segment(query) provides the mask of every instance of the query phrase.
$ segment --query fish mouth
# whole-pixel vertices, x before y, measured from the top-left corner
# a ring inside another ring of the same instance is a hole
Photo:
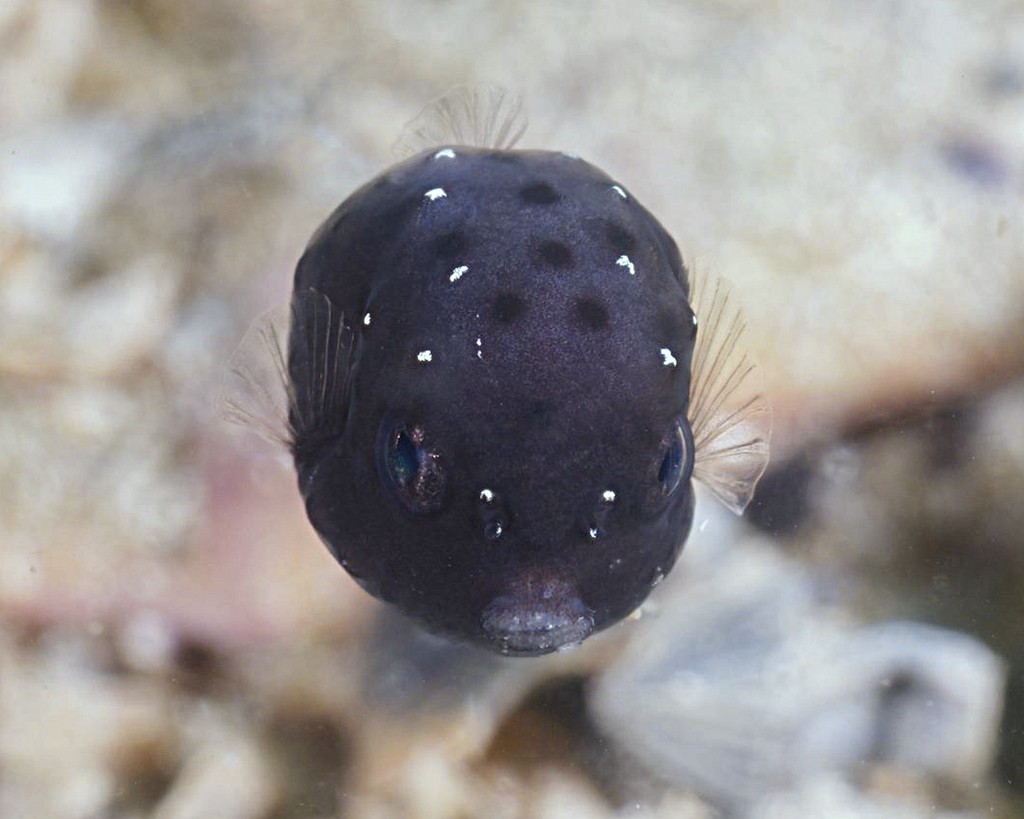
[[[593,611],[583,603],[574,584],[562,577],[548,573],[530,572],[517,577],[503,592],[484,608],[481,623],[486,634],[502,654],[517,656],[534,656],[576,647],[594,631]]]

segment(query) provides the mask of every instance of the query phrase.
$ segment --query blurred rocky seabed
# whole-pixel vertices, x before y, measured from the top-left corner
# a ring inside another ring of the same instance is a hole
[[[0,691],[0,816],[91,817],[817,816],[1024,816],[1024,251],[1024,12],[1014,2],[953,0],[849,6],[794,2],[581,3],[225,2],[10,0],[0,5]],[[566,654],[509,661],[425,635],[363,595],[309,530],[285,459],[256,439],[224,429],[215,415],[222,366],[253,316],[287,296],[291,269],[311,231],[340,199],[389,162],[400,127],[446,87],[478,79],[502,82],[526,94],[532,126],[522,145],[572,150],[624,180],[675,235],[688,262],[728,275],[745,305],[749,337],[775,411],[774,462],[747,517],[734,521],[703,496],[684,558],[637,618]]]

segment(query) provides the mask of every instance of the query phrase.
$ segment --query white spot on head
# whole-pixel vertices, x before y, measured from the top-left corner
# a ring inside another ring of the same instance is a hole
[[[626,267],[631,275],[635,275],[635,267],[634,265],[627,255],[621,255],[616,261],[617,266]]]
[[[571,152],[561,151],[562,155],[566,157],[577,161],[580,157],[576,154]]]
[[[597,539],[598,535],[598,531],[597,527],[590,527],[588,530],[588,534],[591,539]]]
[[[691,319],[693,326],[697,326],[698,322],[696,314],[695,313],[691,315]]]
[[[458,280],[464,273],[468,271],[468,266],[462,265],[453,269],[449,277],[449,282],[454,282]]]
[[[628,198],[626,192],[619,185],[615,184],[611,186],[611,189],[617,193],[621,198],[626,199]]]
[[[368,311],[364,316],[363,318],[363,322],[364,326],[369,326],[371,322],[371,315]]]
[[[425,363],[432,361],[432,354],[430,350],[423,350],[417,354],[417,361]]]
[[[424,197],[432,201],[434,201],[438,199],[447,197],[446,191],[442,188],[434,188],[425,192]]]
[[[676,359],[669,348],[661,348],[660,350],[663,360],[663,365],[675,367],[678,363]]]
[[[493,491],[488,488],[484,488],[480,493],[479,497],[481,501],[485,503],[489,503],[493,501],[494,495]]]
[[[607,503],[613,503],[616,498],[616,493],[612,490],[605,490],[602,494],[602,500]]]
[[[445,148],[435,153],[433,158],[436,159],[445,158],[454,159],[456,155],[454,151],[450,148]]]

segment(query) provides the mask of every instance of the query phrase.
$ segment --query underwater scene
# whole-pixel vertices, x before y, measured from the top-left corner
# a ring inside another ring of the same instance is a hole
[[[1024,7],[1009,0],[899,0],[859,4],[750,0],[487,2],[483,0],[217,0],[4,0],[0,15],[0,818],[63,819],[473,819],[1024,817]]]

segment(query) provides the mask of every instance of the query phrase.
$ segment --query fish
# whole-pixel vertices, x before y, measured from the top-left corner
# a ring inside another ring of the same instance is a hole
[[[634,613],[675,565],[693,524],[696,479],[738,515],[748,504],[769,460],[770,406],[755,384],[757,368],[742,346],[746,324],[723,280],[690,272],[670,234],[625,185],[571,152],[518,148],[527,123],[521,100],[500,89],[460,88],[433,102],[409,125],[399,144],[406,156],[345,198],[314,233],[296,266],[290,303],[257,319],[228,363],[229,384],[222,402],[226,419],[250,426],[289,451],[310,523],[331,554],[364,590],[434,631],[511,656],[536,656],[573,647]]]

